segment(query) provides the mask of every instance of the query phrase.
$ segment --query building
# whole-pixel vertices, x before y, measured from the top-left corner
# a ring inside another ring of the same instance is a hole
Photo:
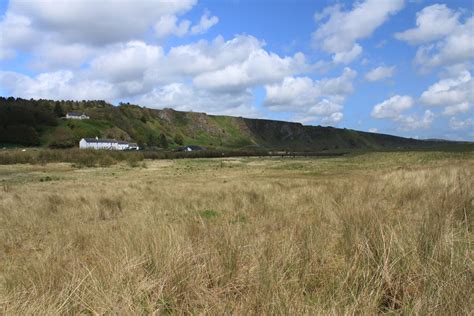
[[[71,119],[84,120],[89,119],[91,118],[84,113],[74,112],[68,112],[66,115],[66,119]]]
[[[117,150],[139,150],[139,146],[135,143],[129,143],[124,141],[120,141],[113,139],[101,139],[97,138],[83,138],[79,143],[79,149],[94,149]]]
[[[188,146],[179,147],[178,146],[177,151],[186,151],[184,152],[199,151],[206,150],[206,148],[201,146],[193,145],[186,145]]]

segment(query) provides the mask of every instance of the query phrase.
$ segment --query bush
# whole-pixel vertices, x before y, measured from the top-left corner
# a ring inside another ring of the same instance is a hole
[[[74,146],[75,145],[75,141],[74,136],[72,132],[69,128],[61,127],[60,127],[55,130],[51,136],[51,138],[48,146],[51,148],[69,148]]]

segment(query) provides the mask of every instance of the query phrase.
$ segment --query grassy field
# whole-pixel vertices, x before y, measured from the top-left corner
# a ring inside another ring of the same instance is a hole
[[[0,165],[0,313],[13,315],[36,314],[227,314],[352,314],[407,313],[449,315],[472,314],[474,310],[473,189],[474,152],[426,152],[372,153],[334,158],[259,158],[158,160],[141,162],[138,166],[122,163],[106,168],[78,168],[66,163]]]

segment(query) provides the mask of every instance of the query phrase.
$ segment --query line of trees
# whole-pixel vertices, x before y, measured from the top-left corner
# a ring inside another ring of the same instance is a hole
[[[16,99],[12,97],[6,98],[0,96],[0,143],[4,143],[19,144],[27,146],[35,146],[40,144],[40,140],[39,133],[42,128],[49,126],[56,126],[58,117],[52,106],[48,103],[37,100],[27,100],[19,98]]]

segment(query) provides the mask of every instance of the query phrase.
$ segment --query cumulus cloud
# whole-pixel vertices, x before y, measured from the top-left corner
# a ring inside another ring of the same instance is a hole
[[[129,40],[139,38],[163,16],[178,15],[188,11],[195,5],[196,0],[179,0],[175,1],[161,0],[138,1],[130,0],[121,0],[119,5],[111,5],[110,1],[99,1],[77,0],[73,1],[65,0],[48,0],[38,1],[10,0],[9,11],[22,16],[27,17],[32,27],[41,31],[51,33],[64,42],[75,43],[86,43],[96,45],[100,45]]]
[[[404,131],[410,131],[420,129],[426,129],[430,127],[433,122],[435,118],[435,114],[429,110],[425,110],[424,114],[420,117],[416,115],[401,115],[394,120],[399,124],[397,129]]]
[[[101,98],[111,101],[116,98],[126,99],[147,105],[154,104],[158,106],[174,106],[180,109],[191,109],[195,111],[207,111],[212,113],[243,114],[251,115],[255,113],[251,89],[257,86],[279,82],[285,78],[306,71],[309,67],[303,54],[297,53],[293,56],[283,57],[265,50],[263,42],[250,35],[239,35],[226,41],[220,36],[211,41],[202,40],[190,44],[173,47],[166,53],[161,46],[146,43],[138,40],[109,45],[103,48],[87,63],[87,67],[82,67],[73,71],[48,71],[34,77],[12,73],[7,74],[9,78],[15,77],[6,87],[10,93],[22,97],[80,98]],[[328,80],[320,83],[327,85],[326,90],[349,89],[342,84]],[[90,88],[91,93],[90,97],[83,97],[87,90],[75,91],[96,83],[98,89]],[[49,82],[47,89],[39,88],[41,79]],[[24,90],[22,86],[30,87]]]
[[[453,111],[457,105],[458,109],[466,108],[466,104],[474,104],[474,81],[469,71],[462,71],[457,77],[443,79],[430,86],[427,90],[422,93],[420,100],[423,103],[430,106],[448,106],[452,107],[447,111]]]
[[[371,0],[367,0],[360,2],[356,2],[351,10],[344,12],[339,4],[325,9],[320,13],[315,14],[316,21],[320,23],[324,21],[313,34],[313,43],[327,52],[333,54],[333,61],[336,63],[342,63],[347,64],[351,62],[361,54],[362,48],[356,41],[367,38],[392,15],[396,13],[404,7],[404,0],[393,0],[389,1]]]
[[[395,37],[414,45],[422,44],[418,49],[416,54],[415,61],[424,70],[439,66],[445,66],[468,62],[471,62],[474,55],[474,19],[472,16],[461,22],[461,13],[450,9],[445,5],[436,4],[426,7],[417,14],[416,27],[394,35]]]
[[[472,105],[466,102],[464,102],[459,104],[448,106],[444,109],[443,114],[444,115],[448,116],[452,116],[463,113],[466,113],[471,109]]]
[[[402,40],[414,45],[425,43],[442,38],[452,33],[458,26],[458,21],[460,13],[450,9],[444,4],[436,4],[426,7],[416,14],[416,27],[394,35],[397,39]]]
[[[34,51],[32,60],[29,62],[29,66],[35,70],[44,71],[48,71],[68,68],[69,69],[79,68],[89,60],[90,58],[98,53],[98,49],[82,44],[76,43],[72,44],[68,44],[53,42],[45,42],[39,44]]]
[[[0,47],[0,59],[13,58],[16,54],[16,48],[25,49],[32,45],[38,44],[39,40],[39,33],[31,26],[31,22],[28,18],[8,11],[1,22],[0,20],[0,32],[1,36]]]
[[[191,28],[191,34],[204,34],[209,29],[213,26],[217,24],[219,21],[218,17],[214,16],[210,16],[210,12],[206,11],[201,17],[199,24],[195,25]]]
[[[95,80],[88,80],[84,78],[78,78],[70,71],[60,71],[49,73],[43,73],[32,78],[28,76],[12,72],[0,71],[0,82],[2,86],[9,89],[12,95],[19,96],[24,98],[65,99],[79,100],[90,99],[104,99],[110,101],[114,99],[117,95],[117,91],[112,84],[103,81]]]
[[[389,118],[398,118],[402,112],[412,107],[414,103],[413,97],[407,96],[396,95],[376,105],[375,105],[372,111],[371,116],[378,119]]]
[[[275,54],[266,51],[262,49],[258,49],[250,54],[242,63],[233,63],[221,69],[199,75],[194,78],[194,84],[198,87],[213,90],[233,91],[252,86],[278,81],[284,77],[300,71],[304,67],[305,61],[304,56],[298,53],[291,57],[281,57]]]
[[[210,12],[206,11],[201,17],[199,23],[191,27],[191,22],[185,19],[179,22],[178,21],[178,17],[175,15],[165,15],[160,17],[158,21],[154,26],[155,33],[158,38],[164,38],[173,35],[178,37],[182,37],[189,34],[193,35],[202,34],[206,33],[211,27],[218,23],[219,19],[215,16],[210,16]]]
[[[158,21],[154,26],[155,33],[158,38],[164,38],[173,35],[181,37],[187,34],[191,23],[189,20],[183,20],[177,24],[178,17],[174,15],[165,15],[160,17]]]
[[[459,130],[472,129],[474,126],[474,119],[470,118],[464,120],[460,120],[454,117],[452,117],[449,122],[449,126],[453,129],[455,130]]]
[[[406,95],[404,96],[396,95],[374,106],[371,115],[373,118],[380,119],[389,119],[397,123],[397,129],[403,131],[410,131],[422,128],[426,129],[430,127],[435,118],[435,114],[429,110],[425,110],[424,114],[421,117],[416,114],[405,114],[405,112],[413,107],[414,101],[412,97]]]
[[[370,82],[377,81],[392,77],[394,73],[395,69],[395,66],[389,67],[380,66],[375,68],[370,71],[365,75],[365,79]]]
[[[96,76],[105,78],[111,82],[117,82],[135,80],[139,80],[143,78],[145,72],[148,68],[156,66],[160,60],[163,60],[164,56],[163,50],[160,46],[149,45],[141,41],[132,41],[125,44],[120,44],[112,47],[106,52],[105,52],[91,61],[91,69],[96,75]]]
[[[151,108],[163,108],[170,107],[178,110],[204,112],[212,114],[227,115],[236,115],[250,117],[255,117],[259,116],[258,110],[252,105],[253,97],[249,90],[233,94],[231,93],[219,93],[198,89],[190,85],[182,83],[172,83],[152,90],[136,99],[138,103]]]
[[[343,102],[348,95],[353,92],[352,80],[356,77],[356,72],[349,68],[345,68],[341,76],[333,78],[327,78],[319,80],[314,80],[308,77],[286,77],[281,83],[270,84],[265,86],[266,92],[266,98],[263,105],[271,111],[278,112],[290,111],[296,113],[295,120],[305,123],[318,120],[325,124],[333,124],[342,120],[343,116]]]

